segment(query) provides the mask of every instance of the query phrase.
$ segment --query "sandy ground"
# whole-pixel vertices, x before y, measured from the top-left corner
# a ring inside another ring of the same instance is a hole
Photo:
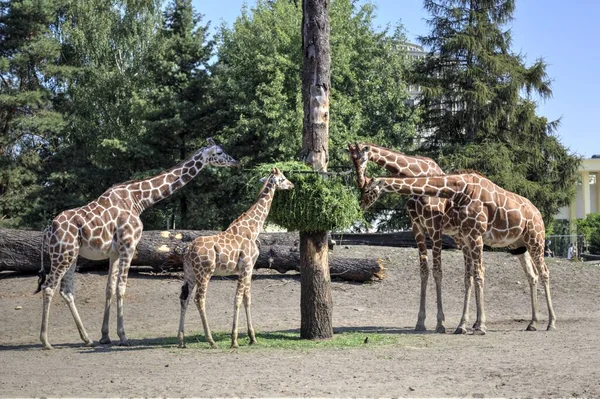
[[[388,260],[388,277],[380,282],[365,284],[333,282],[335,331],[347,329],[361,331],[367,336],[377,329],[399,336],[398,344],[347,349],[273,349],[247,346],[247,338],[242,335],[239,350],[179,349],[174,345],[163,346],[166,337],[175,337],[178,325],[181,276],[177,273],[162,275],[131,271],[125,306],[125,326],[133,347],[105,346],[83,347],[68,308],[58,294],[52,305],[49,336],[55,350],[44,352],[38,339],[41,320],[41,295],[32,295],[37,283],[37,276],[0,274],[0,397],[60,396],[82,397],[149,396],[213,396],[275,397],[289,396],[398,397],[600,397],[600,312],[597,300],[600,281],[600,266],[550,259],[552,297],[558,319],[556,331],[523,332],[530,317],[529,289],[519,262],[505,253],[486,253],[486,305],[488,334],[484,336],[451,334],[459,321],[463,297],[463,267],[460,252],[444,251],[444,300],[447,334],[435,334],[435,302],[432,277],[429,286],[427,333],[414,333],[418,307],[419,277],[415,249],[363,247],[335,248],[336,256],[358,256],[366,254]],[[300,285],[298,276],[257,271],[253,283],[253,316],[255,329],[260,332],[295,331],[300,325]],[[106,278],[106,273],[89,272],[76,274],[76,302],[90,336],[96,341],[100,336]],[[222,278],[212,280],[208,288],[207,311],[213,332],[230,330],[235,280]],[[201,322],[192,305],[187,316],[187,334],[201,332]],[[547,317],[545,298],[540,288],[541,330],[545,328]],[[240,312],[240,332],[245,334],[245,316]],[[110,337],[117,339],[114,315]]]

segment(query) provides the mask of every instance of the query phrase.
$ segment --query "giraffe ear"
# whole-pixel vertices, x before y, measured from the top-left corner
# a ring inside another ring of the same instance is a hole
[[[268,177],[262,177],[264,178],[260,178],[259,181],[261,183],[265,183],[268,179]]]
[[[212,146],[212,145],[216,145],[216,144],[212,137],[210,137],[206,139],[207,143]]]
[[[273,168],[271,173],[274,174],[279,174],[281,173],[279,169],[276,167]]]

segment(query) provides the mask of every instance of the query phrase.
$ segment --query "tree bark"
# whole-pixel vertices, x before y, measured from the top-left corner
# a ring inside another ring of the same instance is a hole
[[[332,316],[333,302],[330,283],[330,273],[328,259],[327,232],[312,233],[300,232],[301,271],[301,338],[310,339],[324,339],[333,337]]]
[[[182,270],[183,252],[188,243],[198,236],[219,233],[214,231],[145,231],[136,250],[136,254],[132,262],[132,266],[152,267],[155,271]],[[0,271],[37,272],[40,268],[41,232],[35,231],[0,229]],[[255,268],[270,268],[282,273],[290,271],[301,271],[298,233],[264,233],[259,236],[260,252]],[[361,282],[385,278],[385,268],[382,259],[333,257],[329,259],[332,276],[345,280]],[[92,269],[97,270],[108,270],[108,260],[93,261],[80,257],[77,264],[78,270]],[[47,270],[51,266],[47,253],[44,253],[44,265]]]
[[[330,35],[329,8],[329,0],[303,0],[302,33],[303,66],[302,79],[302,93],[304,110],[302,159],[319,172],[327,172],[328,159],[328,138],[330,83],[330,67],[331,63],[329,39]],[[327,232],[300,232],[301,268],[301,338],[310,339],[327,339],[333,337],[332,315],[333,307],[328,259]]]

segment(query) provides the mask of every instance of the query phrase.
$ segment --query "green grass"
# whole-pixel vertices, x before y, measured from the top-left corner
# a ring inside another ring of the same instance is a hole
[[[304,350],[324,348],[364,348],[372,346],[384,346],[388,345],[401,346],[423,346],[423,336],[400,334],[395,334],[373,331],[350,331],[335,333],[332,339],[326,340],[306,340],[300,338],[299,332],[285,332],[256,333],[257,345],[249,345],[249,340],[246,334],[240,334],[238,338],[239,349],[255,350],[266,349],[277,349]],[[186,336],[185,343],[188,348],[201,349],[211,349],[205,340],[203,332]],[[231,337],[229,332],[217,332],[212,334],[218,349],[230,349]],[[161,346],[170,347],[177,345],[177,337],[168,337],[155,343]],[[368,343],[364,342],[368,336]]]

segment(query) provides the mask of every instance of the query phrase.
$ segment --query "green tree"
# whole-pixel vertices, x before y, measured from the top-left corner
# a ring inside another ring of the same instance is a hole
[[[419,105],[423,116],[423,133],[421,151],[437,159],[444,169],[477,169],[502,187],[530,198],[543,214],[546,221],[550,220],[560,207],[567,204],[573,196],[578,160],[560,143],[555,134],[559,121],[550,122],[536,114],[533,96],[537,96],[542,100],[549,98],[552,93],[545,63],[541,58],[527,68],[522,56],[510,51],[511,39],[510,30],[504,28],[512,20],[515,6],[514,0],[424,0],[424,6],[431,14],[431,34],[420,38],[421,42],[431,50],[423,62],[417,63],[410,80],[422,87],[423,95]]]
[[[144,160],[153,156],[152,152],[140,144],[145,132],[143,122],[135,106],[140,93],[147,90],[148,65],[145,61],[157,29],[159,2],[151,0],[132,2],[93,0],[83,2],[65,0],[62,7],[53,16],[61,25],[50,32],[61,44],[61,61],[76,68],[65,85],[62,112],[66,125],[60,136],[60,145],[51,152],[39,174],[37,183],[42,188],[36,194],[37,202],[29,208],[25,222],[29,226],[42,226],[59,211],[83,204],[96,197],[113,184],[131,179],[134,174],[144,170]]]
[[[212,132],[206,129],[207,107],[210,86],[209,61],[213,53],[213,41],[207,39],[208,25],[201,25],[201,16],[193,11],[191,0],[173,0],[164,11],[163,25],[155,41],[155,48],[148,56],[150,84],[149,91],[140,102],[140,111],[144,118],[147,131],[143,141],[145,146],[150,147],[156,156],[146,161],[150,173],[168,167],[186,157],[204,143],[204,139],[211,136]],[[157,228],[165,228],[167,220],[170,227],[188,228],[188,212],[204,212],[196,199],[202,197],[204,192],[212,190],[207,184],[221,172],[207,170],[184,190],[178,192],[172,197],[149,210],[144,216],[145,225]]]
[[[586,218],[577,220],[576,225],[578,235],[583,235],[590,253],[595,254],[600,254],[600,213],[594,213],[586,216]]]
[[[301,148],[303,109],[301,90],[301,10],[287,0],[266,1],[259,0],[253,9],[245,8],[232,27],[221,26],[217,39],[218,59],[213,68],[212,116],[207,124],[216,131],[226,144],[227,150],[243,161],[246,167],[268,162],[299,159]],[[345,151],[348,142],[358,140],[374,141],[385,145],[406,147],[412,142],[417,118],[407,105],[408,95],[403,77],[406,61],[402,45],[405,41],[399,26],[392,35],[387,29],[380,31],[373,26],[374,6],[370,2],[361,5],[349,0],[332,1],[329,9],[331,28],[331,81],[329,147],[329,168],[335,171],[339,168],[350,169],[348,157]],[[205,210],[225,224],[248,204],[241,201],[230,207],[224,205],[215,198],[211,206],[205,206]],[[216,183],[216,192],[237,194],[244,191],[245,180],[241,178]]]
[[[61,44],[57,37],[60,26],[59,16],[61,9],[61,1],[18,1],[0,1],[0,131],[0,225],[19,226],[32,205],[30,201],[39,202],[37,196],[40,190],[38,175],[50,155],[61,145],[62,133],[66,123],[61,111],[64,106],[66,81],[73,71],[61,59]]]

